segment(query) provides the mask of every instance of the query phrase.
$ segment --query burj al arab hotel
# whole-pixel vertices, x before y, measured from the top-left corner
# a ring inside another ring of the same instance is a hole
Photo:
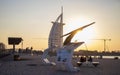
[[[63,46],[63,36],[62,38],[63,34],[63,24],[64,26],[63,19],[63,10],[62,8],[61,13],[53,23],[52,21],[53,24],[51,30],[49,34],[48,43],[48,48],[46,50],[45,49],[43,54],[42,57],[44,60],[46,64],[46,61],[49,61],[46,59],[46,55],[47,56],[49,51],[55,51],[59,48]]]

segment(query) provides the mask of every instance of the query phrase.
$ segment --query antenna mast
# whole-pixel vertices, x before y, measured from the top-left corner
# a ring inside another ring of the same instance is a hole
[[[61,6],[61,22],[63,25],[63,6]]]

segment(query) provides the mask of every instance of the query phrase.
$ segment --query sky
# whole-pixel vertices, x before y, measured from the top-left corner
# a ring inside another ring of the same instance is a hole
[[[80,46],[79,49],[86,49],[86,45],[89,50],[94,50],[103,51],[104,46],[103,45],[104,41],[99,39],[111,39],[111,41],[106,41],[106,47],[108,51],[112,51],[113,50],[115,51],[120,50],[120,41],[119,43],[120,34],[119,36],[120,30],[120,0],[0,0],[0,42],[3,42],[6,46],[8,48],[12,48],[12,45],[8,45],[8,37],[22,37],[24,41],[23,42],[23,48],[29,47],[33,47],[33,49],[41,50],[42,49],[43,50],[48,47],[48,38],[50,30],[52,26],[51,20],[52,21],[53,21],[60,15],[61,11],[61,6],[63,6],[63,20],[65,24],[64,29],[64,34],[76,29],[77,28],[90,23],[92,22],[96,22],[95,24],[87,28],[80,32],[74,37],[72,41],[76,41],[74,40],[81,41],[85,41],[85,44],[85,45]],[[20,48],[21,46],[21,44],[20,44],[16,46],[16,48]],[[88,41],[89,39],[89,43]]]

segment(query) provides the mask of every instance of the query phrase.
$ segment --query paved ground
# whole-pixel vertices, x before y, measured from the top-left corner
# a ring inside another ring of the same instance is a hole
[[[57,70],[56,66],[49,66],[43,65],[40,59],[40,56],[34,55],[35,56],[27,55],[23,55],[21,56],[22,60],[18,61],[13,61],[12,57],[10,56],[0,59],[0,75],[120,75],[120,58],[119,60],[109,59],[95,59],[92,61],[99,61],[100,63],[101,64],[97,67],[91,66],[83,66],[79,67],[80,69],[80,71],[78,72],[72,72]],[[76,65],[76,61],[77,63],[78,59],[73,59],[73,63],[75,67]],[[50,60],[53,61],[54,61],[54,57],[51,57]]]

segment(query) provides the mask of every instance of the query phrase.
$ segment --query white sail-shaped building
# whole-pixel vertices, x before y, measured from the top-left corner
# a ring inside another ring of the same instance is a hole
[[[63,21],[63,13],[61,13],[58,17],[55,22],[51,22],[53,23],[53,25],[51,29],[49,36],[48,45],[51,50],[52,48],[52,51],[56,51],[54,50],[63,46],[63,37],[61,37],[63,34],[63,24],[64,26]]]
[[[55,51],[59,48],[63,46],[63,37],[60,36],[63,36],[63,24],[64,26],[63,21],[63,10],[62,8],[62,13],[59,15],[55,21],[56,22],[52,22],[53,24],[53,25],[50,31],[48,42],[48,48],[44,50],[42,57],[42,62],[46,64],[53,64],[53,62],[50,62],[47,58],[47,56],[50,51],[54,52]]]

